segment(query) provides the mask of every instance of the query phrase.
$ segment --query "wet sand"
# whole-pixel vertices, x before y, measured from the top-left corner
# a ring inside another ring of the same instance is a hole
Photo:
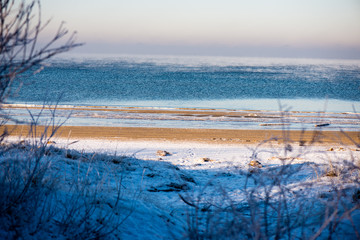
[[[348,132],[344,133],[337,131],[292,131],[284,132],[280,130],[238,130],[216,129],[193,129],[171,128],[117,127],[73,126],[62,126],[56,133],[54,138],[67,138],[71,140],[90,139],[116,140],[121,141],[131,140],[182,141],[210,143],[239,144],[255,144],[270,139],[275,142],[283,142],[284,136],[292,141],[301,145],[303,144],[307,145],[311,143],[322,144],[338,144],[353,145],[354,141],[360,144],[360,132]],[[20,136],[24,137],[29,136],[29,126],[25,125],[7,125],[8,132],[13,136]],[[36,130],[38,134],[44,132],[44,126],[38,126]],[[3,133],[4,126],[0,128]],[[48,129],[49,134],[52,129]]]

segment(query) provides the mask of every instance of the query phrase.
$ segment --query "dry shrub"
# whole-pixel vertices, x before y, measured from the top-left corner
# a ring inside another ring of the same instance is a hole
[[[284,129],[283,137],[274,139],[283,143],[282,148],[272,146],[273,138],[263,142],[253,149],[253,153],[250,159],[250,163],[261,163],[262,168],[250,167],[240,170],[239,185],[237,192],[237,198],[223,186],[210,190],[211,183],[197,193],[180,195],[181,199],[189,206],[187,225],[185,231],[186,238],[193,239],[322,239],[338,239],[344,236],[360,239],[360,204],[359,197],[360,181],[359,154],[351,151],[346,155],[337,152],[330,156],[327,151],[319,151],[313,146],[317,141],[315,140],[307,145],[302,144],[296,148],[290,138],[289,129]],[[318,161],[310,161],[305,159],[308,154],[319,158],[330,159],[328,164],[323,164]],[[282,157],[270,158],[265,158],[265,152]],[[271,145],[270,149],[264,147],[265,143]],[[355,147],[359,147],[358,142],[354,141]],[[320,132],[316,132],[313,136],[318,136]],[[278,160],[278,164],[274,164],[274,160]],[[218,198],[219,192],[223,194]]]
[[[124,174],[127,170],[126,157],[122,156],[110,156],[82,153],[72,150],[62,149],[55,147],[52,138],[63,123],[56,124],[54,110],[49,126],[45,127],[45,132],[37,133],[38,119],[30,115],[33,120],[30,124],[30,131],[23,141],[7,142],[5,136],[0,143],[0,197],[0,239],[27,239],[32,238],[39,239],[43,236],[70,239],[85,239],[114,238],[119,232],[119,227],[132,211],[131,208],[124,209],[121,204]]]

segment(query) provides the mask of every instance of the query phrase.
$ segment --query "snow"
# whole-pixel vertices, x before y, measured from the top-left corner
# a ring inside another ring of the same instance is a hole
[[[347,233],[349,237],[356,238],[356,232],[360,232],[359,199],[353,199],[354,193],[359,187],[359,167],[360,152],[352,148],[341,148],[337,146],[318,146],[246,145],[207,144],[195,142],[139,141],[117,141],[84,139],[74,142],[63,139],[55,139],[55,143],[46,147],[50,152],[44,159],[51,162],[51,170],[56,173],[61,184],[56,190],[58,199],[63,200],[64,206],[70,207],[74,200],[73,195],[65,195],[70,191],[79,190],[83,184],[90,186],[90,190],[97,191],[95,198],[99,206],[94,215],[104,214],[118,208],[118,213],[106,219],[109,228],[117,225],[115,230],[105,237],[111,239],[185,239],[197,236],[229,239],[240,236],[230,232],[236,229],[230,223],[238,223],[239,234],[255,234],[257,229],[261,232],[249,215],[251,211],[259,211],[258,222],[263,222],[261,211],[265,208],[264,201],[268,195],[273,202],[288,204],[287,206],[271,203],[268,212],[274,215],[268,217],[270,231],[265,236],[275,237],[271,233],[275,228],[273,223],[287,224],[281,216],[293,216],[297,221],[291,234],[303,238],[309,238],[320,231],[320,238],[326,238],[330,234],[328,224],[324,230],[320,228],[328,218],[325,213],[327,208],[332,213],[329,206],[335,207],[339,205],[338,221],[337,232],[333,233],[335,237]],[[249,167],[250,160],[257,160],[262,164],[261,168]],[[43,239],[49,239],[53,236],[46,231],[38,235]],[[169,152],[169,156],[157,156],[158,149]],[[330,169],[337,173],[336,177],[325,176]],[[354,210],[341,218],[341,213],[356,206]],[[0,239],[8,234],[0,230]],[[256,237],[254,235],[243,235],[242,238]],[[118,205],[114,204],[118,195],[120,196]],[[1,162],[6,161],[6,155],[2,155]],[[282,233],[281,238],[287,238],[287,233]],[[281,179],[281,186],[276,182]],[[330,147],[335,148],[329,152]],[[14,142],[19,140],[9,139]]]

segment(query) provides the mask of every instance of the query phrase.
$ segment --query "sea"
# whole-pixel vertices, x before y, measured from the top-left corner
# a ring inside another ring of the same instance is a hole
[[[13,93],[7,100],[8,105],[3,108],[12,117],[21,121],[37,120],[42,123],[48,123],[50,118],[56,117],[58,122],[65,121],[64,125],[140,127],[233,129],[281,129],[285,126],[289,129],[313,129],[320,126],[327,130],[339,130],[358,131],[360,126],[360,60],[312,59],[223,57],[193,56],[156,56],[124,55],[69,55],[62,57],[58,57],[47,62],[43,70],[35,75],[29,74],[20,77],[21,85],[17,83],[12,87]],[[56,113],[42,106],[57,106]]]

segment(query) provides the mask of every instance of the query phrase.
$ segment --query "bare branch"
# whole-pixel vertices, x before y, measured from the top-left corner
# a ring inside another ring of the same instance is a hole
[[[4,102],[12,93],[11,88],[14,81],[20,81],[20,77],[23,73],[28,72],[34,74],[42,70],[44,62],[55,55],[66,52],[75,47],[82,45],[81,43],[76,43],[76,32],[71,33],[64,27],[64,23],[61,23],[57,31],[47,44],[39,45],[40,35],[49,24],[50,20],[48,20],[43,23],[41,17],[41,7],[40,0],[33,0],[29,3],[24,0],[20,3],[16,5],[15,0],[0,0],[0,78],[0,104]]]

